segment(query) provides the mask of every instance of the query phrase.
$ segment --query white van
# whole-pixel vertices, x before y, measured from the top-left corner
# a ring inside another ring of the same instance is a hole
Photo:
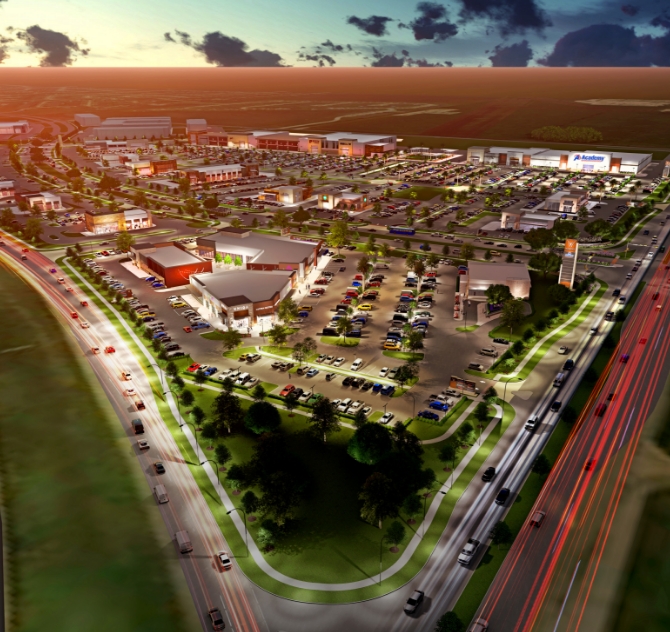
[[[161,483],[154,488],[154,493],[159,504],[163,504],[169,502],[169,498],[167,492],[165,488]]]
[[[494,357],[494,358],[498,356],[498,353],[496,349],[491,347],[492,348],[482,348],[480,351],[481,354],[485,356]]]
[[[235,380],[235,385],[240,386],[244,385],[250,378],[250,374],[246,372],[239,374],[239,377]]]
[[[563,385],[565,378],[565,374],[561,372],[559,372],[554,380],[553,385],[554,387],[559,388]]]
[[[390,269],[389,265],[384,263],[376,263],[374,267],[375,270],[386,270]]]
[[[528,420],[525,425],[525,429],[529,431],[531,431],[535,429],[539,424],[539,420],[537,416],[538,415],[532,415]]]

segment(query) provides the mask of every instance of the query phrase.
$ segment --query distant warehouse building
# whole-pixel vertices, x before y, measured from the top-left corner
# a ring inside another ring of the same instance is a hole
[[[136,264],[147,273],[160,279],[168,288],[187,285],[192,275],[212,272],[212,262],[203,260],[168,242],[163,244],[131,246],[131,252]]]
[[[225,327],[244,329],[256,324],[264,324],[270,329],[274,320],[274,315],[281,300],[289,294],[295,283],[296,273],[291,271],[255,272],[230,270],[213,274],[193,275],[190,280],[190,286],[194,295],[201,297],[209,322],[220,328]]]
[[[544,168],[568,171],[602,173],[625,173],[638,174],[651,164],[652,154],[643,154],[623,152],[604,152],[588,150],[584,151],[571,151],[543,148],[526,148],[494,147],[474,146],[467,149],[467,161],[473,164],[490,164],[502,166]]]
[[[75,122],[79,124],[83,128],[93,127],[101,125],[101,120],[98,115],[87,113],[82,114],[75,114],[74,118]]]
[[[531,281],[527,266],[520,264],[486,263],[470,261],[468,265],[468,271],[465,277],[465,294],[467,299],[486,300],[485,292],[491,285],[502,284],[509,288],[514,298],[526,299],[530,296]]]
[[[92,132],[93,136],[103,140],[106,139],[161,138],[169,137],[172,133],[172,122],[170,117],[113,117],[105,120],[98,126],[92,128]]]
[[[6,122],[0,122],[0,135],[11,135],[28,133],[30,127],[28,121],[24,120],[18,120],[20,121]]]

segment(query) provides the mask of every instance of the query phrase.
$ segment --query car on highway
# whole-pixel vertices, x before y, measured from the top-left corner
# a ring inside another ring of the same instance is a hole
[[[406,614],[414,614],[422,602],[423,602],[425,593],[420,590],[414,590],[412,594],[408,599],[403,609]]]
[[[508,488],[502,488],[499,492],[495,499],[495,503],[499,505],[505,505],[511,494],[511,490]]]
[[[488,467],[482,476],[482,480],[485,482],[489,482],[493,480],[495,478],[496,472],[495,467]]]
[[[81,321],[80,322],[80,326],[83,328],[89,328],[90,326],[88,322],[83,320]]]
[[[142,439],[138,439],[137,441],[137,445],[140,451],[149,450],[150,446],[147,440]]]
[[[597,462],[598,461],[594,458],[589,458],[585,464],[584,469],[584,470],[589,471],[593,470],[594,469]]]
[[[216,631],[225,629],[225,624],[222,617],[220,610],[217,608],[213,608],[208,610],[208,614],[212,627],[212,629]]]
[[[157,475],[158,474],[164,474],[166,470],[165,471],[165,467],[163,463],[159,461],[157,461],[153,463],[153,467]]]
[[[232,568],[232,563],[227,552],[225,551],[219,551],[216,556],[218,564],[222,570],[228,570]]]
[[[567,346],[561,346],[558,351],[559,354],[564,355],[568,353],[569,349]]]
[[[550,409],[551,409],[552,412],[556,412],[560,411],[562,404],[562,402],[558,401],[554,401],[551,405]]]
[[[620,362],[626,364],[628,361],[630,356],[626,353],[625,353],[620,356]]]
[[[459,564],[465,565],[469,565],[473,558],[480,544],[480,541],[473,538],[469,538],[458,557]]]

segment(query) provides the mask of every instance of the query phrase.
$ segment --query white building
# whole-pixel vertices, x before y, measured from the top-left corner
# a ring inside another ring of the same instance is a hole
[[[651,162],[653,154],[642,154],[622,152],[603,152],[590,150],[572,151],[534,147],[528,148],[494,147],[474,146],[467,149],[467,161],[473,164],[492,164],[501,166],[547,168],[568,171],[602,173],[628,173],[637,174],[644,170]]]
[[[169,137],[172,133],[172,122],[170,117],[113,117],[105,120],[101,124],[92,128],[92,135],[103,140],[107,139],[114,140],[152,138],[162,138]]]
[[[206,119],[186,119],[186,129],[187,133],[207,131],[208,128]]]
[[[12,197],[14,197],[15,193],[15,186],[13,180],[2,180],[0,183],[0,199],[6,199]]]
[[[101,124],[101,120],[99,116],[94,114],[88,113],[81,114],[75,114],[74,118],[75,122],[79,124],[83,128],[99,126]]]
[[[531,281],[527,267],[523,264],[493,263],[486,263],[470,261],[468,265],[468,272],[465,276],[465,294],[467,299],[486,300],[485,292],[491,285],[502,284],[508,287],[514,298],[528,299],[530,293]],[[460,285],[463,286],[463,280]]]
[[[24,120],[17,120],[19,121],[7,122],[0,122],[0,135],[11,135],[27,133],[30,129],[28,121]]]
[[[20,195],[21,199],[27,202],[31,208],[38,207],[41,211],[56,210],[63,210],[63,208],[60,196],[54,194],[50,192],[41,192],[37,193],[29,193]]]
[[[217,182],[231,180],[235,180],[243,177],[243,166],[239,164],[221,164],[217,165],[209,165],[193,167],[179,171],[180,178],[188,178],[192,184],[207,182]]]

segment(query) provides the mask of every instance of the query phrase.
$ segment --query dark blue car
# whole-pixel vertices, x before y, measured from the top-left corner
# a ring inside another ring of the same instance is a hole
[[[208,377],[209,377],[217,372],[218,372],[218,368],[211,366],[204,371],[204,375]]]
[[[395,391],[395,386],[389,385],[385,385],[381,390],[381,395],[388,396],[392,396]]]
[[[372,392],[377,393],[381,391],[383,387],[382,384],[378,383],[375,383],[372,388]]]
[[[298,314],[299,317],[304,318],[308,317],[309,316],[309,312],[307,311],[300,311]]]
[[[436,413],[432,412],[428,410],[423,410],[419,412],[417,416],[421,418],[432,420],[438,420],[440,416]]]

